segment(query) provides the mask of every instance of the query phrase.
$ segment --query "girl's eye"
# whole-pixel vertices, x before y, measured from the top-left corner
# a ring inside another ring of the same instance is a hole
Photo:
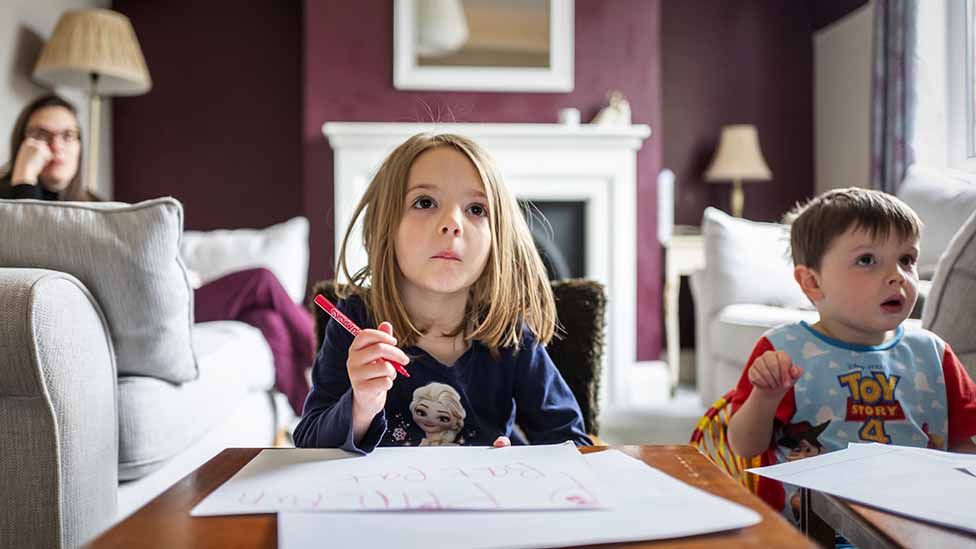
[[[868,266],[876,264],[875,258],[871,255],[865,255],[860,256],[856,259],[856,264],[860,266]]]
[[[484,205],[480,204],[473,204],[467,209],[474,215],[480,217],[487,217],[488,213],[487,209]]]
[[[912,266],[916,264],[917,260],[913,255],[904,255],[906,256],[902,256],[901,261],[903,265],[908,266]]]
[[[435,202],[430,197],[422,196],[415,199],[412,205],[413,208],[420,209],[429,209],[435,207]]]
[[[441,423],[449,423],[450,421],[450,417],[441,415],[443,416],[439,416],[438,419]]]

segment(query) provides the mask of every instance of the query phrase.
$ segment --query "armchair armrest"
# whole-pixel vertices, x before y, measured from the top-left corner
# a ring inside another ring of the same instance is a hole
[[[5,497],[0,502],[0,533],[13,544],[56,547],[81,545],[113,523],[117,507],[118,469],[118,431],[115,359],[109,333],[102,311],[86,287],[71,275],[44,269],[0,268],[0,442],[0,482]]]

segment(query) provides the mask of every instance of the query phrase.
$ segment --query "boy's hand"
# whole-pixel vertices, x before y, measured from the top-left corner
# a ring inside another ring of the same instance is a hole
[[[392,386],[397,373],[389,361],[407,364],[409,359],[403,351],[395,346],[397,341],[392,334],[392,324],[383,321],[377,330],[369,329],[362,330],[355,338],[350,347],[347,362],[347,369],[353,391],[353,414],[371,422],[373,417],[384,408],[387,392]]]
[[[749,370],[748,378],[761,396],[771,399],[779,400],[789,389],[803,373],[803,369],[793,363],[789,355],[782,351],[767,351],[754,360]]]

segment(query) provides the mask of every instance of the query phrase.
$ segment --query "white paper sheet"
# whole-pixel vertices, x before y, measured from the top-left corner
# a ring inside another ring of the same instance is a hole
[[[674,538],[741,528],[757,524],[762,518],[754,511],[692,487],[616,450],[609,450],[583,456],[604,483],[618,504],[612,509],[520,512],[474,512],[344,513],[279,513],[278,518],[278,546],[282,549],[301,549],[326,546],[335,547],[418,549],[443,548],[497,548],[506,547],[537,548]]]
[[[749,469],[749,471],[772,479],[834,495],[859,503],[914,518],[961,529],[976,533],[976,506],[972,501],[976,488],[976,478],[958,470],[976,466],[976,457],[916,448],[876,444],[851,444],[847,449],[800,460],[766,467]]]
[[[436,447],[378,448],[365,457],[338,450],[282,449],[264,450],[192,510],[191,516],[267,513],[283,511],[400,511],[420,509],[535,510],[550,509],[603,508],[612,503],[587,463],[571,442],[559,445],[510,447],[495,449],[484,447]]]

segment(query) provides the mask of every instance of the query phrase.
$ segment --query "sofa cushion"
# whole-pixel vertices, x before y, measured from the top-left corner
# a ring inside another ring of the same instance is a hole
[[[715,208],[706,208],[703,220],[703,229],[706,263],[703,285],[711,297],[709,314],[713,314],[731,304],[755,304],[803,309],[813,308],[794,279],[792,259],[789,253],[789,227],[785,225],[752,221],[733,217]]]
[[[155,471],[169,459],[191,445],[217,424],[252,391],[270,391],[274,382],[273,359],[266,341],[258,329],[237,321],[220,321],[195,324],[194,340],[201,373],[196,380],[177,385],[150,377],[129,376],[119,377],[119,479],[124,480],[137,479]]]
[[[813,324],[819,320],[819,314],[816,310],[794,309],[746,304],[730,305],[720,311],[713,320],[710,329],[713,356],[729,362],[736,362],[743,367],[750,356],[756,343],[767,330],[784,324],[803,321]],[[904,324],[907,329],[921,327],[921,321],[917,319],[907,319]]]
[[[923,326],[937,334],[948,342],[965,366],[971,376],[976,377],[976,338],[974,330],[976,323],[976,212],[974,212],[951,241],[936,271],[932,286],[923,309],[922,320]]]
[[[735,362],[744,366],[756,343],[767,330],[783,324],[805,320],[812,323],[819,319],[819,315],[816,311],[750,304],[737,304],[725,307],[713,318],[711,329],[712,351],[714,355],[730,362]]]
[[[0,266],[50,269],[74,275],[90,290],[100,305],[107,319],[120,374],[149,376],[177,383],[195,379],[197,370],[191,345],[192,295],[179,255],[179,246],[183,223],[181,203],[171,198],[160,198],[135,204],[58,202],[33,200],[0,200],[0,234],[4,235],[0,253]]]
[[[910,318],[915,319],[921,319],[922,312],[926,301],[932,287],[932,280],[919,280],[917,288],[917,300],[915,306],[910,314]]]
[[[931,278],[942,254],[947,248],[953,237],[967,219],[976,209],[976,176],[964,172],[936,169],[915,164],[911,166],[897,192],[897,196],[914,209],[924,223],[920,245],[920,254],[918,262],[918,270],[921,278]]]
[[[188,269],[199,275],[200,283],[206,283],[229,273],[253,267],[265,267],[274,273],[294,302],[303,303],[305,298],[309,259],[309,247],[308,243],[309,223],[305,217],[296,217],[285,222],[262,229],[247,229],[200,231],[185,231],[181,247],[181,255]]]

